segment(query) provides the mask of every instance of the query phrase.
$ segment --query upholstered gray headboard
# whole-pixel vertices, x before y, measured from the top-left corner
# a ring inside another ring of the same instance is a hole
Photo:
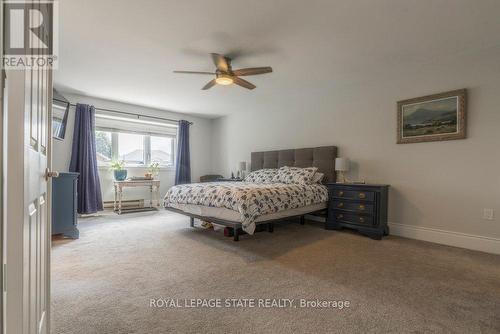
[[[297,167],[317,167],[318,171],[325,174],[323,181],[326,182],[335,182],[335,159],[337,156],[337,147],[333,146],[326,146],[323,147],[295,149],[279,150],[275,151],[255,152],[251,152],[251,171],[266,168],[279,168],[284,166]]]

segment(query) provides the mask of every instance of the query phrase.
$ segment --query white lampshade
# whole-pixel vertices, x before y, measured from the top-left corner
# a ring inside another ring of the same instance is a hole
[[[347,158],[336,158],[335,161],[335,170],[338,171],[349,171],[349,159]]]
[[[245,161],[241,162],[239,162],[239,171],[246,171],[247,167],[247,165]]]

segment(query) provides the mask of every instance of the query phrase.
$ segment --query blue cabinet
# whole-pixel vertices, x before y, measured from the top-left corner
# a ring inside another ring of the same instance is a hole
[[[79,239],[79,231],[77,227],[77,182],[79,173],[60,172],[58,177],[52,179],[52,235],[59,234],[75,239]]]

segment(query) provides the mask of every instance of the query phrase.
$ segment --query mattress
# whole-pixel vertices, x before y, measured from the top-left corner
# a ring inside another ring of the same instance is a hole
[[[172,203],[169,207],[180,210],[184,212],[201,216],[215,218],[229,221],[242,223],[243,221],[241,214],[237,211],[225,208],[212,207],[200,205]],[[261,216],[255,220],[255,224],[264,221],[273,220],[302,215],[313,212],[325,209],[327,208],[327,202],[323,202],[293,209],[286,210]]]
[[[284,217],[302,214],[301,208],[308,207],[312,205],[320,205],[319,210],[323,208],[328,199],[328,191],[326,187],[320,184],[276,183],[232,182],[213,182],[178,185],[170,188],[164,199],[164,206],[181,210],[191,213],[195,212],[201,216],[209,216],[237,222],[241,222],[243,230],[252,235],[257,222],[269,219],[269,215],[275,215],[273,219],[278,219],[284,212],[292,210],[299,210],[298,213],[285,213]],[[307,212],[316,211],[312,209]]]

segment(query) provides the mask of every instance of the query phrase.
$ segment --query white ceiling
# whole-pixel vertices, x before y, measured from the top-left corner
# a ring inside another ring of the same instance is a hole
[[[415,66],[459,53],[481,50],[500,45],[500,0],[254,0],[61,0],[60,5],[59,69],[55,73],[55,84],[60,90],[173,111],[205,115],[213,117],[258,109],[288,108],[301,97],[318,98],[332,90],[361,82],[367,78],[380,77],[390,69]],[[236,86],[217,86],[205,92],[200,88],[212,78],[207,76],[173,74],[173,69],[210,71],[214,69],[209,56],[210,52],[242,54],[233,63],[233,68],[261,66],[273,66],[274,73],[247,78],[258,87],[252,92]]]

